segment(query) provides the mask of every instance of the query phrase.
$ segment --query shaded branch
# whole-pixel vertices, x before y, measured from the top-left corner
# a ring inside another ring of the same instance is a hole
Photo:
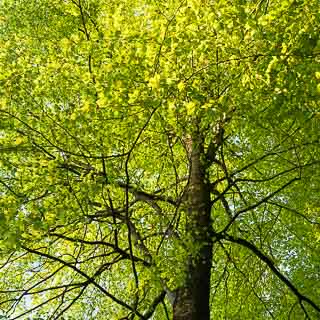
[[[162,291],[154,300],[150,306],[149,310],[144,314],[145,318],[147,319],[151,318],[156,309],[157,306],[162,302],[163,302],[166,295],[166,292],[164,291]]]
[[[320,222],[314,221],[313,221],[307,217],[307,216],[300,212],[296,210],[285,205],[270,201],[267,202],[267,203],[286,210],[294,213],[306,220],[308,222],[312,224],[320,225]]]
[[[287,286],[298,299],[301,302],[305,301],[306,302],[311,306],[318,312],[320,313],[320,306],[319,306],[313,301],[304,295],[292,284],[290,280],[283,275],[277,268],[272,260],[256,247],[255,245],[248,241],[244,239],[231,236],[232,235],[227,235],[227,234],[223,236],[223,239],[228,241],[231,242],[236,243],[247,248],[248,249],[253,253],[261,260],[267,264],[270,269],[273,273],[275,275]]]
[[[220,233],[225,233],[229,228],[241,214],[251,210],[253,210],[260,206],[261,204],[265,203],[270,199],[283,190],[295,181],[300,180],[300,178],[295,177],[279,188],[267,196],[256,203],[246,208],[242,209],[235,213],[235,214],[233,217],[226,226]]]
[[[103,241],[98,240],[94,241],[84,240],[82,239],[69,237],[61,234],[53,233],[49,233],[49,235],[58,237],[58,238],[73,242],[76,242],[84,244],[93,245],[100,245],[109,247],[113,249],[115,253],[117,253],[121,254],[124,258],[129,259],[131,259],[130,255],[124,250],[115,245],[114,244]],[[136,262],[140,262],[144,264],[146,266],[150,266],[150,263],[138,257],[134,256],[133,258]]]
[[[91,277],[87,274],[72,264],[61,259],[57,257],[44,252],[38,251],[27,247],[23,245],[20,247],[28,252],[39,256],[44,257],[62,264],[71,269],[83,277],[88,280],[89,283],[93,285],[98,289],[106,296],[121,306],[131,311],[142,319],[146,320],[144,316],[134,309],[129,305],[123,301],[117,298],[105,289]]]

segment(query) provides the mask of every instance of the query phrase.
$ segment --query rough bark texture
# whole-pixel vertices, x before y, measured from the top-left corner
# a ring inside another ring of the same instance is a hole
[[[210,294],[210,274],[212,263],[212,241],[210,235],[211,231],[210,214],[211,209],[210,200],[210,192],[206,181],[203,140],[199,133],[195,133],[192,139],[192,148],[190,158],[191,164],[189,186],[185,202],[188,214],[187,221],[187,235],[191,241],[199,250],[197,256],[189,256],[188,261],[186,282],[184,286],[178,289],[177,296],[173,308],[173,320],[210,320],[210,314],[209,302]]]

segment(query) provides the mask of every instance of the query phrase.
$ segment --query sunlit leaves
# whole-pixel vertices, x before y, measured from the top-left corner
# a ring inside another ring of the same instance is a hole
[[[0,290],[10,287],[26,290],[34,284],[32,304],[58,295],[51,304],[45,304],[39,314],[53,313],[55,308],[62,309],[84,289],[83,293],[68,312],[77,318],[100,319],[125,317],[131,312],[108,298],[82,275],[68,264],[42,284],[41,279],[63,265],[60,259],[87,274],[121,300],[132,306],[137,293],[139,297],[138,310],[147,310],[164,286],[174,290],[186,281],[187,255],[198,253],[199,245],[185,237],[188,208],[184,197],[189,185],[190,155],[193,142],[190,134],[199,130],[204,141],[201,161],[206,162],[205,177],[212,194],[212,223],[215,230],[222,230],[234,214],[257,203],[295,177],[297,181],[255,208],[240,215],[230,229],[232,235],[245,237],[266,253],[287,276],[316,300],[319,295],[317,281],[318,252],[314,243],[319,240],[317,163],[319,156],[319,24],[318,1],[134,1],[64,1],[52,0],[21,2],[7,0],[2,2],[0,16],[0,103],[1,131],[0,214],[1,252],[18,254],[24,244],[52,257],[31,254],[12,260],[1,272],[5,279]],[[221,241],[214,248],[212,283],[212,315],[217,317],[249,319],[254,314],[257,319],[280,318],[289,313],[300,319],[304,315],[293,296],[266,266],[246,249]],[[138,286],[133,272],[128,240],[128,221],[135,225],[131,243],[139,280]],[[82,283],[70,291],[60,287],[44,294],[35,291],[71,283]],[[153,318],[165,320],[165,312],[159,305]],[[23,300],[16,312],[22,312],[27,300]],[[10,298],[17,296],[13,292],[2,294]],[[7,301],[4,308],[11,308]]]

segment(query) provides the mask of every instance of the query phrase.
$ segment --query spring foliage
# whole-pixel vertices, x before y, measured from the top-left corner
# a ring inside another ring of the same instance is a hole
[[[0,195],[0,311],[7,318],[84,319],[146,319],[165,319],[173,317],[168,295],[185,283],[187,275],[186,257],[196,257],[199,249],[188,234],[188,204],[184,197],[188,187],[194,131],[204,136],[201,160],[206,170],[205,178],[211,194],[211,216],[214,242],[212,265],[210,311],[213,319],[318,319],[320,313],[319,244],[320,236],[319,167],[320,19],[318,0],[287,0],[236,1],[186,0],[182,1],[124,0],[2,0],[0,6]]]

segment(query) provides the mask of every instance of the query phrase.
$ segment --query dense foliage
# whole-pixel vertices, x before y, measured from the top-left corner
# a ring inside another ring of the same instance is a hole
[[[320,105],[320,17],[318,0],[218,0],[2,0],[0,6],[0,193],[0,315],[5,319],[192,319],[175,316],[175,299],[187,280],[208,235],[212,246],[210,293],[211,319],[320,319],[320,222],[319,218],[320,164]],[[209,205],[210,221],[205,230],[190,218],[196,205]],[[197,189],[193,177],[202,179],[209,196],[195,203]],[[199,165],[199,175],[193,173]]]

